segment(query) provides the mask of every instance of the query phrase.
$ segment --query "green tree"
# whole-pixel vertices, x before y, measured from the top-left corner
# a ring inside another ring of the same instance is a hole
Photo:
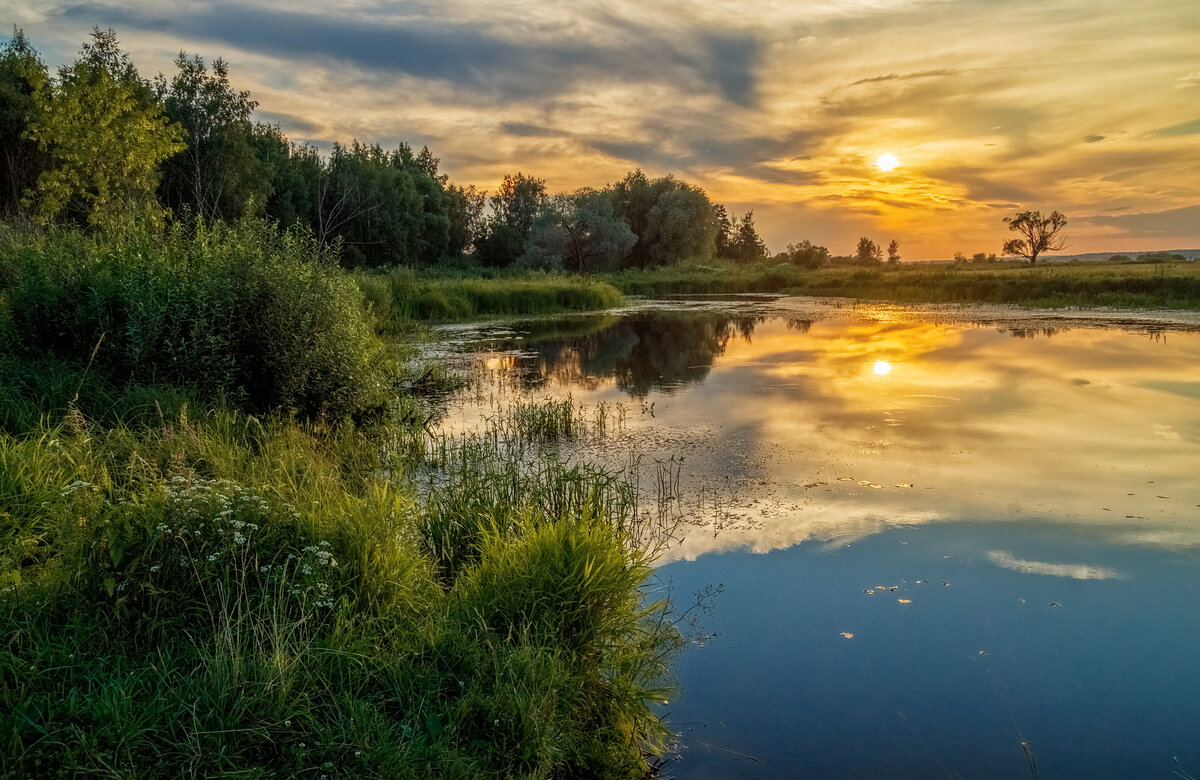
[[[664,265],[688,258],[707,260],[714,256],[718,231],[718,216],[707,196],[702,190],[670,176],[650,180],[638,169],[613,186],[616,214],[625,221],[638,240],[626,260],[627,266],[642,267]]]
[[[860,264],[868,265],[882,262],[883,253],[880,247],[874,242],[866,237],[861,237],[858,243],[855,256],[855,261]]]
[[[1022,238],[1009,240],[1004,243],[1002,251],[1006,254],[1024,258],[1034,265],[1039,256],[1045,252],[1062,250],[1067,245],[1063,231],[1067,223],[1065,216],[1059,212],[1055,211],[1047,217],[1042,217],[1040,211],[1027,211],[1019,213],[1014,217],[1005,217],[1003,221],[1007,224],[1009,229],[1020,234]]]
[[[21,30],[14,28],[12,39],[0,49],[0,214],[11,215],[19,210],[22,196],[35,185],[38,177],[48,163],[47,157],[35,141],[27,137],[28,127],[35,115],[36,105],[35,95],[49,86],[49,75],[46,67]]]
[[[259,123],[252,129],[249,145],[266,183],[264,214],[285,228],[300,225],[311,227],[315,224],[322,184],[326,175],[325,164],[316,148],[310,145],[299,145],[292,142],[275,126]]]
[[[899,242],[893,239],[889,244],[887,250],[887,259],[888,263],[895,264],[900,262],[901,257],[899,253]]]
[[[527,249],[521,261],[527,266],[551,269],[563,268],[579,273],[614,270],[637,240],[625,222],[615,215],[611,191],[601,191],[585,188],[571,194],[554,196],[534,223]]]
[[[476,256],[482,264],[489,266],[509,266],[524,255],[534,221],[542,210],[547,198],[544,180],[526,176],[519,172],[514,176],[505,176],[498,191],[488,199],[492,213],[486,224],[483,234],[476,243]]]
[[[445,197],[446,213],[449,220],[446,255],[452,257],[464,254],[474,249],[476,240],[481,236],[484,225],[483,217],[486,204],[486,194],[473,186],[464,187],[448,184],[445,189]]]
[[[27,133],[50,158],[52,167],[40,174],[35,190],[27,201],[43,223],[65,215],[111,233],[119,233],[138,221],[160,223],[165,215],[155,196],[162,162],[183,149],[181,128],[167,120],[148,83],[141,79],[128,56],[119,50],[113,30],[93,30],[93,43],[83,46],[81,58],[59,71],[58,79],[46,89],[35,93],[36,113]]]
[[[235,219],[240,216],[262,214],[271,185],[266,170],[254,154],[251,141],[254,130],[250,117],[257,103],[250,99],[249,92],[234,90],[230,84],[226,62],[218,58],[209,70],[201,57],[181,52],[175,60],[177,71],[169,84],[161,74],[156,81],[156,91],[168,118],[181,126],[186,134],[186,148],[166,161],[160,191],[166,204],[177,211],[186,208],[206,219]]]

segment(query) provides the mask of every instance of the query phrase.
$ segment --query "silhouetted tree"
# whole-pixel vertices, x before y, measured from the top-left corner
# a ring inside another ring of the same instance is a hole
[[[882,262],[882,249],[874,242],[866,237],[861,237],[858,243],[855,258],[856,262],[863,264],[870,264]]]
[[[758,234],[753,219],[753,210],[746,212],[738,222],[731,249],[733,258],[745,262],[751,262],[765,258],[768,254],[767,246]]]
[[[716,257],[732,257],[732,251],[734,223],[723,204],[713,203],[713,211],[716,230],[714,238],[714,246]]]
[[[887,250],[887,259],[888,263],[895,264],[900,262],[901,257],[899,253],[899,242],[893,239],[889,244]]]
[[[1019,233],[1023,238],[1006,241],[1003,246],[1003,253],[1028,259],[1032,265],[1043,252],[1060,250],[1066,247],[1065,237],[1062,233],[1067,221],[1064,215],[1056,211],[1047,217],[1042,217],[1040,211],[1026,211],[1018,214],[1014,217],[1005,217],[1003,221],[1007,224],[1010,230]]]
[[[813,244],[807,240],[803,240],[798,244],[789,244],[784,252],[776,257],[801,267],[813,269],[822,267],[830,262],[830,254],[827,248]]]
[[[541,210],[547,198],[544,180],[526,176],[519,172],[514,176],[505,176],[497,193],[488,198],[492,213],[486,224],[483,234],[476,242],[475,253],[481,264],[489,266],[508,266],[523,256],[534,221]]]

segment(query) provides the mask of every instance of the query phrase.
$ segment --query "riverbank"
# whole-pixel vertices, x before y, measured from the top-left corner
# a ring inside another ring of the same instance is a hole
[[[246,224],[104,240],[71,231],[0,234],[0,637],[0,765],[6,775],[196,775],[375,777],[644,776],[669,734],[647,703],[662,696],[670,653],[679,645],[667,599],[647,598],[643,587],[655,557],[621,473],[566,465],[540,450],[548,439],[580,435],[553,407],[520,406],[466,437],[434,440],[427,430],[441,409],[430,385],[437,366],[414,366],[408,346],[380,339],[354,279],[309,239]]]

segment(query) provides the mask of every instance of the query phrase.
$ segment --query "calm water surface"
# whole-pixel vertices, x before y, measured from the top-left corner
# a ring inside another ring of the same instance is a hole
[[[680,694],[661,708],[680,737],[679,756],[664,772],[676,778],[775,777],[1200,777],[1200,333],[1158,322],[1102,321],[1006,313],[831,305],[804,298],[773,301],[665,303],[602,315],[445,330],[441,346],[475,367],[482,384],[456,403],[446,427],[469,427],[510,397],[562,397],[623,409],[624,424],[601,445],[584,446],[578,456],[623,465],[632,449],[646,460],[680,458],[687,524],[658,569],[659,584],[684,604],[706,586],[724,586],[703,617],[697,640],[677,661]]]

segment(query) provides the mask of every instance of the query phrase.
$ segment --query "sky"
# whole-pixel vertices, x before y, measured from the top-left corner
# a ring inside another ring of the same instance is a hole
[[[638,167],[651,176],[671,174],[698,185],[737,215],[753,208],[758,229],[773,252],[805,239],[849,255],[862,235],[884,245],[895,239],[905,260],[950,258],[954,253],[999,252],[1009,233],[1002,219],[1028,209],[1067,215],[1068,253],[1200,248],[1200,3],[1189,0],[759,0],[392,1],[139,0],[78,2],[0,0],[0,21],[22,28],[51,67],[72,62],[93,26],[112,27],[144,76],[173,72],[172,60],[181,50],[227,61],[233,83],[260,103],[255,117],[326,150],[335,142],[428,145],[454,182],[494,191],[504,174],[519,171],[545,179],[551,192],[606,185]],[[900,161],[890,172],[874,164],[886,153]]]

